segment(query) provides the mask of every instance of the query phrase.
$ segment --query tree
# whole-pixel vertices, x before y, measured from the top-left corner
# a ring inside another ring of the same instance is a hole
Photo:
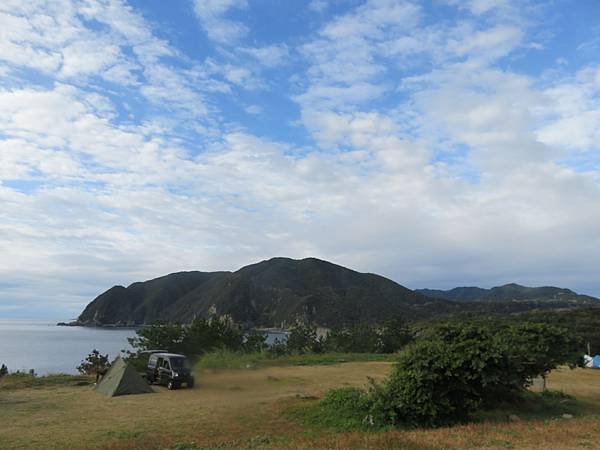
[[[376,329],[373,325],[365,324],[358,324],[348,328],[339,328],[331,330],[326,339],[326,346],[330,351],[345,352],[370,353],[377,352],[380,345],[380,337]]]
[[[154,350],[160,350],[177,353],[181,351],[183,346],[183,342],[185,335],[185,329],[179,324],[169,324],[161,321],[157,321],[152,324],[136,330],[136,336],[127,339],[131,346],[139,352]]]
[[[8,369],[6,365],[4,364],[3,363],[0,367],[0,377],[4,376],[8,374]]]
[[[534,378],[541,377],[545,380],[547,374],[559,365],[567,364],[571,367],[582,366],[583,362],[581,349],[583,345],[581,338],[572,336],[567,330],[549,324],[525,322],[521,324],[511,325],[502,332],[497,334],[495,345],[499,347],[509,360],[510,371],[505,379],[505,384],[511,383],[513,390],[523,389],[531,384]]]
[[[267,338],[266,334],[259,331],[253,330],[245,334],[244,339],[242,346],[244,351],[248,353],[262,352],[268,348],[268,346],[266,342]]]
[[[101,355],[98,350],[94,349],[81,363],[77,368],[80,373],[88,375],[96,375],[96,384],[98,381],[100,376],[103,376],[110,367],[110,364],[108,360],[108,354],[104,355]]]
[[[382,327],[379,331],[379,343],[377,351],[381,353],[393,353],[398,351],[414,340],[413,336],[403,319],[399,317],[396,317],[384,323]]]
[[[239,327],[234,323],[230,316],[226,315],[218,316],[215,311],[211,313],[208,318],[203,318],[199,317],[195,318],[185,332],[183,343],[184,352],[189,355],[199,356],[214,349],[221,348],[236,351],[242,349],[243,341],[243,334]]]
[[[324,341],[323,339],[317,336],[316,326],[299,321],[290,329],[290,333],[287,340],[286,345],[289,352],[301,354],[313,352],[314,353],[319,353],[323,351]]]

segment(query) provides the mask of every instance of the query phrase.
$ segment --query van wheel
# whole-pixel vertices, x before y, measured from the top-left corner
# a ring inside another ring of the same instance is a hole
[[[167,388],[170,390],[174,390],[177,387],[173,380],[169,380],[167,384]]]

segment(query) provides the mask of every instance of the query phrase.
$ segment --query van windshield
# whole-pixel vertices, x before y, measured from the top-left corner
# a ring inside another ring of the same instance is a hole
[[[170,358],[171,365],[173,369],[186,368],[190,367],[189,366],[189,365],[186,358]]]

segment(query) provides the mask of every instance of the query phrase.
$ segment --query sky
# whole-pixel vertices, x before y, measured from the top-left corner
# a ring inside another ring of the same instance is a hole
[[[600,297],[600,3],[596,0],[549,1],[503,0],[321,0],[299,1],[257,0],[131,0],[35,1],[0,1],[0,317],[76,317],[87,303],[108,288],[184,270],[231,270],[275,256],[322,258],[359,271],[382,274],[410,288],[490,287],[512,282],[528,285],[556,285]]]

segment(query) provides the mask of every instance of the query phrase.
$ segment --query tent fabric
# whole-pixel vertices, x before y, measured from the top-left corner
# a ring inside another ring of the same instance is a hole
[[[108,396],[114,396],[134,394],[149,393],[154,392],[145,380],[140,376],[132,365],[124,361],[121,357],[117,357],[113,362],[110,368],[101,380],[96,387],[97,391]]]
[[[584,355],[583,360],[584,358],[584,367],[589,368],[595,367],[594,366],[594,360],[591,356],[587,355]]]
[[[593,359],[592,366],[596,368],[600,368],[600,355],[597,355],[593,357]]]

